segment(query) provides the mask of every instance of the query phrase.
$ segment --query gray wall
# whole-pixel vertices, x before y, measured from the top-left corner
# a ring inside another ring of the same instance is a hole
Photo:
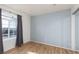
[[[63,10],[65,11],[56,12],[42,15],[36,16],[32,16],[31,23],[31,40],[32,40],[45,43],[59,46],[67,48],[71,48],[71,40],[70,36],[71,38],[70,34],[71,30],[70,32],[70,26],[71,22],[70,24],[71,18],[71,14],[70,10]]]

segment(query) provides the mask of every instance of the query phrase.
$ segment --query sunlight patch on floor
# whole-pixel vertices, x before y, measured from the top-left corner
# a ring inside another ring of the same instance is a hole
[[[32,52],[27,52],[27,54],[36,54],[38,53]]]

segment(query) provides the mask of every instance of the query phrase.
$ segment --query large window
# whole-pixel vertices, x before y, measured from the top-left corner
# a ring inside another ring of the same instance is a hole
[[[16,33],[17,21],[17,15],[14,14],[10,12],[3,10],[2,11],[2,27],[3,39],[11,38],[16,37]]]

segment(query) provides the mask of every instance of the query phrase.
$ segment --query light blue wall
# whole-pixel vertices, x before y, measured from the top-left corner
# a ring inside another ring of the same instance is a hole
[[[70,28],[71,24],[70,26],[71,22],[70,23],[71,19],[71,14],[70,10],[63,10],[65,11],[56,12],[42,15],[36,16],[32,16],[31,23],[31,40],[37,41],[45,43],[59,46],[67,48],[71,48],[71,41],[70,34],[70,30],[71,26]]]
[[[75,22],[76,20],[75,24],[76,32],[75,30],[76,38],[76,43],[75,41],[76,45],[76,50],[79,50],[79,13],[78,13],[74,16],[76,16],[76,18]]]

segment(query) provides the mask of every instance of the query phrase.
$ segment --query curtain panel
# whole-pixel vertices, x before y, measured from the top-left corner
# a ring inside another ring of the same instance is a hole
[[[19,47],[23,44],[23,37],[22,24],[22,16],[21,15],[17,15],[17,35],[16,42],[16,46]]]
[[[0,54],[4,53],[3,52],[3,44],[2,33],[2,16],[1,18],[2,11],[1,13],[2,10],[0,8]]]

